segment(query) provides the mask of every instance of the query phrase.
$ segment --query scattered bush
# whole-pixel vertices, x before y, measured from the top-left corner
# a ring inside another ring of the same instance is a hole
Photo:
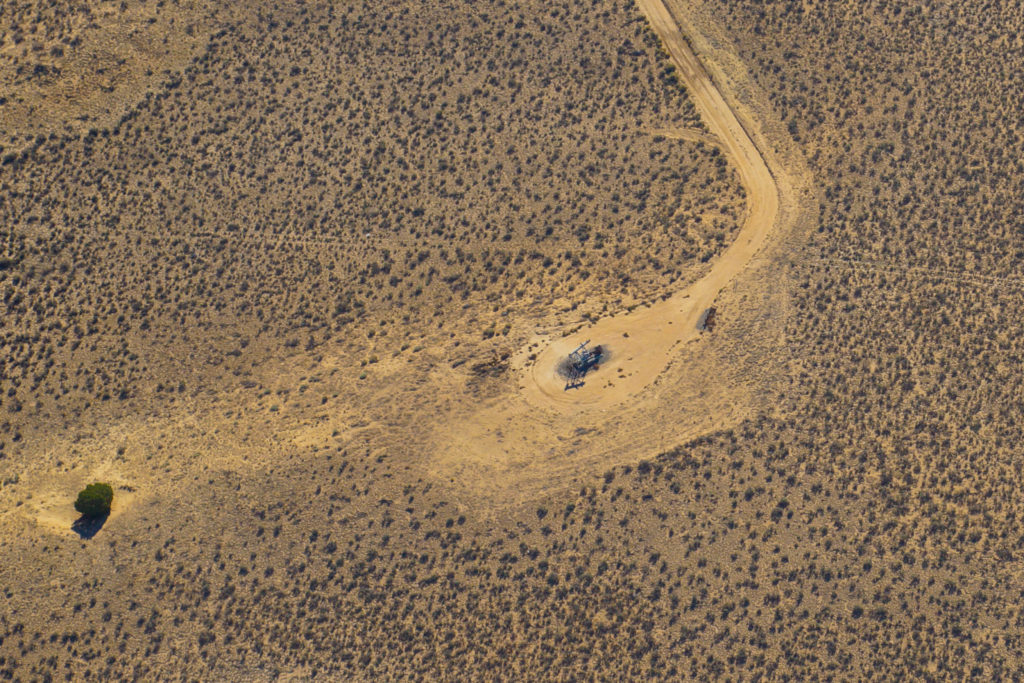
[[[103,483],[93,483],[85,487],[78,495],[75,505],[75,509],[86,517],[95,518],[109,515],[114,492],[109,484]]]

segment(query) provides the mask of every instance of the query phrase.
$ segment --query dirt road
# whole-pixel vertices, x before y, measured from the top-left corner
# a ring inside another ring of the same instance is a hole
[[[539,494],[607,470],[612,465],[645,457],[741,419],[749,402],[748,388],[731,384],[720,374],[729,371],[720,364],[712,369],[691,363],[701,353],[686,342],[696,341],[698,319],[728,284],[747,268],[777,227],[795,220],[793,175],[766,146],[764,155],[682,35],[680,27],[663,0],[637,0],[667,50],[711,136],[736,171],[746,191],[747,211],[736,239],[712,264],[708,273],[691,286],[651,306],[602,319],[565,337],[559,331],[535,338],[514,356],[515,390],[445,418],[433,433],[429,475],[487,501],[488,509],[524,502]],[[556,367],[576,345],[587,339],[610,350],[610,358],[578,388],[567,391]],[[726,82],[744,85],[746,77],[731,65]],[[694,138],[708,143],[708,134],[679,131],[669,137]],[[754,279],[770,287],[762,269]],[[765,156],[779,169],[774,178]],[[694,27],[696,41],[706,40]],[[684,357],[691,365],[679,366]]]
[[[523,362],[525,398],[535,407],[551,407],[563,412],[575,412],[612,407],[634,398],[656,379],[670,361],[672,348],[697,336],[696,324],[701,313],[713,303],[717,295],[748,263],[764,244],[776,222],[779,211],[779,193],[774,179],[761,153],[692,50],[663,0],[637,0],[638,5],[647,17],[675,64],[693,102],[709,130],[718,140],[747,192],[747,214],[737,238],[714,263],[711,271],[690,287],[650,307],[607,318],[547,345],[533,363]],[[557,364],[579,343],[588,339],[611,349],[613,361],[590,376],[582,387],[568,391],[556,371]]]

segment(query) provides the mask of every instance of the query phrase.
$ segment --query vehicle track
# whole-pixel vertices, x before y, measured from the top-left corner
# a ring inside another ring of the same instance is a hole
[[[734,242],[719,256],[708,273],[689,287],[664,300],[645,308],[603,319],[572,334],[549,343],[531,362],[520,357],[525,397],[534,407],[551,407],[563,412],[576,412],[610,408],[635,398],[662,373],[670,361],[673,348],[697,336],[696,324],[701,313],[711,306],[719,292],[742,271],[766,242],[777,222],[780,207],[779,188],[762,154],[747,131],[683,36],[678,23],[663,0],[636,0],[674,64],[699,114],[735,169],[746,192],[747,210],[743,224]],[[591,375],[583,386],[567,391],[556,370],[558,363],[579,343],[588,339],[611,349],[615,356],[611,366]]]

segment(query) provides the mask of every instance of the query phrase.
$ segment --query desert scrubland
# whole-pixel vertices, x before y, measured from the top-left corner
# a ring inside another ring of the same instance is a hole
[[[728,143],[707,126],[641,6],[615,2],[264,3],[98,3],[103,11],[24,2],[0,17],[0,294],[0,592],[0,677],[15,680],[153,679],[566,680],[597,678],[1008,678],[1020,677],[1019,447],[1022,159],[1018,111],[1023,13],[1013,3],[667,2],[673,20],[766,162],[781,198],[771,237],[716,293],[716,329],[670,346],[663,372],[636,388],[635,402],[589,412],[539,405],[529,397],[528,367],[552,343],[660,305],[712,273],[748,218],[750,196]],[[72,532],[74,493],[94,479],[115,487],[112,515],[91,539]],[[593,381],[630,382],[626,353],[595,372]],[[120,67],[113,81],[82,65],[99,53]]]

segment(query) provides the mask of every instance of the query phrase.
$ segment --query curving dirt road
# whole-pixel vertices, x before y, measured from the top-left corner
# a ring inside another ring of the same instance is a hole
[[[736,240],[713,262],[709,273],[686,289],[649,307],[606,318],[569,336],[551,335],[536,338],[513,358],[518,390],[447,416],[432,433],[428,472],[435,479],[482,497],[491,506],[517,504],[587,474],[596,475],[616,463],[632,461],[738,420],[743,415],[749,396],[722,376],[701,377],[693,366],[683,373],[669,367],[682,358],[695,359],[680,347],[698,336],[696,321],[726,286],[743,271],[762,248],[777,225],[797,218],[792,171],[779,162],[777,179],[756,144],[688,44],[664,0],[636,0],[676,65],[692,100],[718,146],[736,170],[747,194],[747,212]],[[608,347],[612,356],[577,389],[567,391],[555,368],[581,340]],[[708,133],[683,130],[670,136],[708,140]],[[777,164],[773,150],[765,148],[770,163]],[[727,77],[745,79],[734,67]],[[712,366],[712,372],[725,370],[721,364]],[[533,362],[529,353],[540,348]]]
[[[658,377],[670,361],[672,348],[697,336],[696,324],[701,313],[710,306],[722,288],[738,275],[763,245],[775,224],[779,211],[779,190],[764,158],[684,38],[677,23],[663,0],[636,0],[671,57],[698,112],[736,170],[747,193],[747,215],[735,241],[720,256],[706,275],[688,288],[650,307],[604,319],[569,336],[550,343],[529,366],[523,365],[525,398],[535,407],[551,407],[563,412],[575,412],[612,407],[633,398]],[[577,345],[585,339],[610,348],[615,357],[598,372],[590,374],[582,387],[567,391],[555,367]]]

